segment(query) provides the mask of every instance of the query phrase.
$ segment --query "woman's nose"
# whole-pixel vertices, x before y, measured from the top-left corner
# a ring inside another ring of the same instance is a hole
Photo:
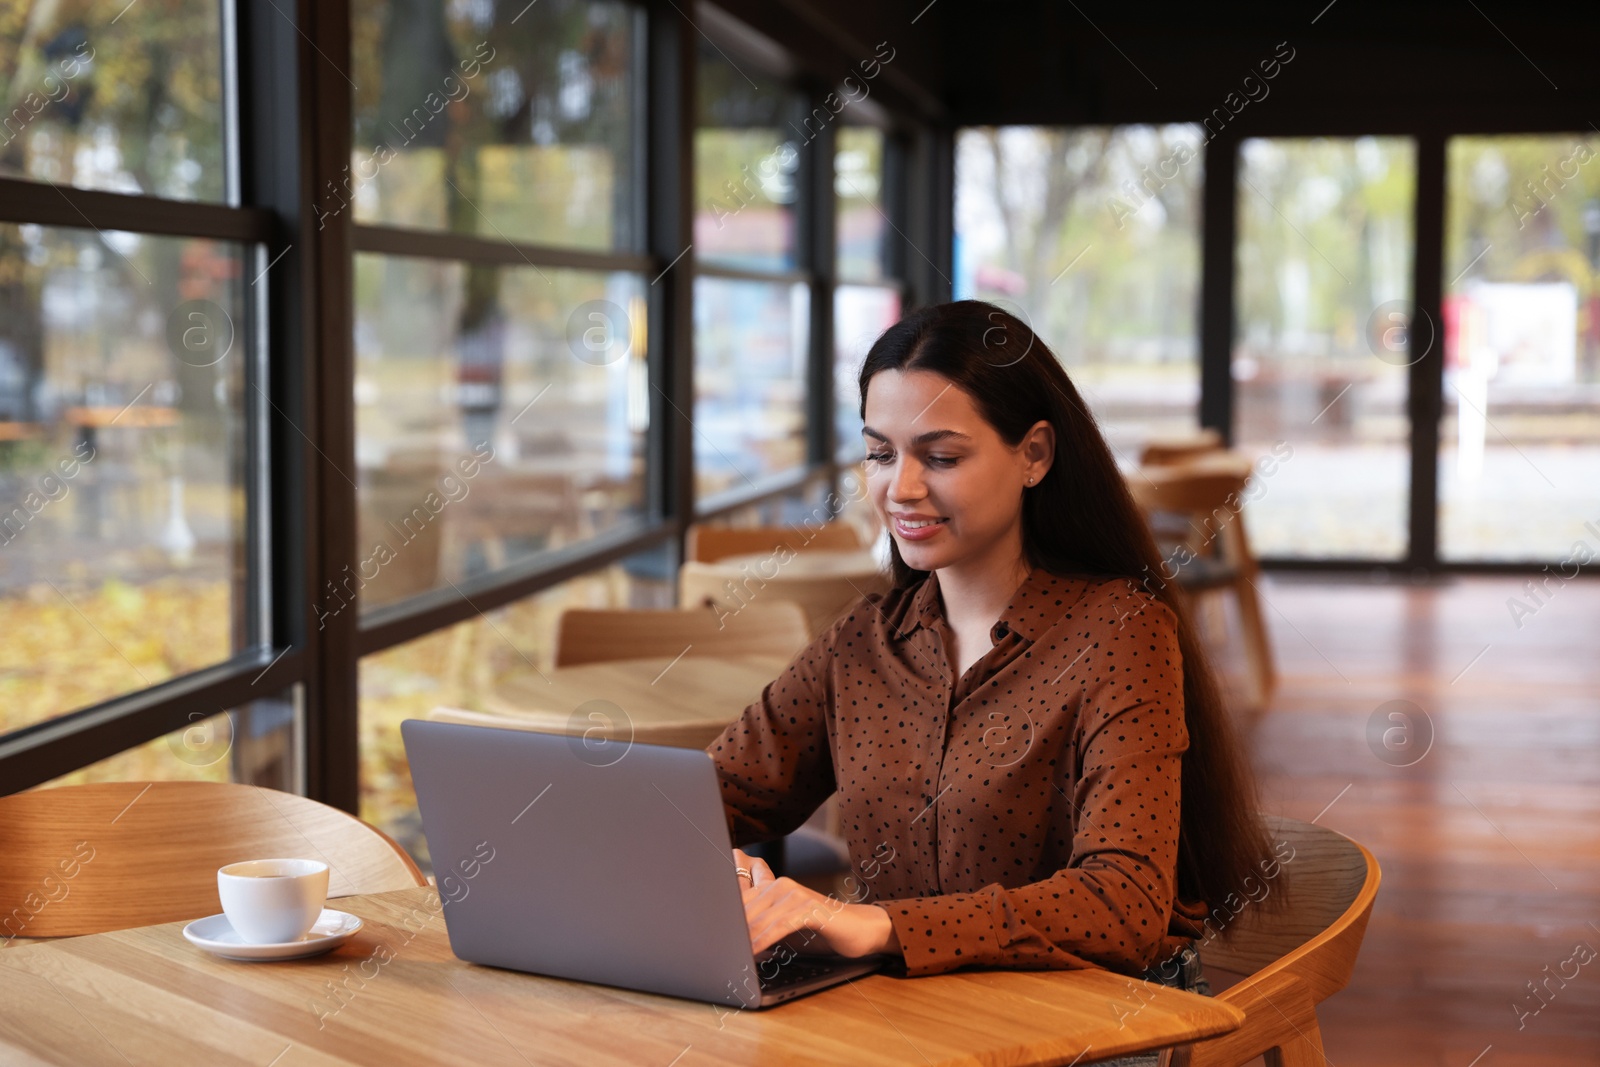
[[[889,489],[890,498],[897,501],[906,501],[920,499],[924,494],[923,480],[921,466],[908,458],[897,463],[892,474]]]

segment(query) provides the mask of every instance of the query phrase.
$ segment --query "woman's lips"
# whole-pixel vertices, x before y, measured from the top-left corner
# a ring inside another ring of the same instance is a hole
[[[946,518],[932,524],[915,527],[905,525],[902,520],[895,518],[892,524],[897,535],[905,540],[918,541],[927,539],[936,535],[944,528],[948,521]]]

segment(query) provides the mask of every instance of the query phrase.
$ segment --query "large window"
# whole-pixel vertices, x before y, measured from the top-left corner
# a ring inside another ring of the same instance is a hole
[[[1260,555],[1283,557],[1397,560],[1407,552],[1410,434],[1406,408],[1413,247],[1414,147],[1409,139],[1368,137],[1355,139],[1249,139],[1242,144],[1238,187],[1237,310],[1231,369],[1235,390],[1235,439],[1241,449],[1265,454],[1281,442],[1293,451],[1252,503],[1251,536]]]
[[[702,500],[759,489],[763,480],[799,471],[806,462],[806,412],[812,288],[802,267],[798,207],[805,188],[801,168],[807,148],[797,131],[805,110],[804,97],[746,64],[738,64],[715,46],[700,49],[697,79],[697,122],[694,135],[695,189],[694,253],[699,271],[694,293],[695,393],[693,414],[696,494]]]
[[[471,622],[453,622],[477,589],[596,544],[601,537],[645,531],[648,525],[646,452],[651,420],[649,281],[661,269],[643,256],[645,207],[641,132],[646,23],[642,9],[623,2],[548,0],[537,5],[357,3],[353,5],[354,100],[351,204],[355,222],[354,412],[357,513],[356,578],[317,610],[341,612],[353,595],[366,619],[418,618],[431,634],[367,655],[359,675],[361,786],[365,812],[416,845],[397,729],[399,719],[439,703],[478,705],[500,681],[488,661],[500,646],[519,648],[511,667],[531,662],[519,647],[543,642],[552,622],[548,597],[519,599]]]
[[[361,497],[358,549],[364,561],[360,602],[370,608],[455,583],[544,551],[588,539],[643,518],[644,441],[649,415],[643,278],[633,274],[497,266],[388,256],[359,256],[357,263],[356,378],[357,466]]]
[[[0,733],[26,785],[60,767],[78,735],[96,752],[113,733],[130,745],[158,737],[182,721],[190,739],[214,733],[238,738],[198,759],[182,745],[148,744],[145,759],[120,763],[146,777],[186,776],[199,764],[207,775],[295,785],[297,704],[264,685],[247,694],[272,643],[264,486],[271,379],[265,360],[269,220],[263,212],[240,207],[237,131],[231,128],[223,9],[215,1],[180,0],[121,11],[115,6],[12,4],[0,11],[0,211],[0,621]],[[262,754],[270,748],[283,757],[269,769]]]
[[[1600,553],[1592,528],[1600,518],[1600,163],[1600,137],[1463,137],[1450,141],[1444,315],[1445,366],[1439,464],[1440,554],[1444,559],[1478,561],[1568,561],[1561,571]]]
[[[1065,365],[1121,461],[1131,463],[1146,438],[1192,431],[1199,421],[1198,302],[1200,259],[1201,132],[1194,126],[1131,126],[1111,128],[1009,127],[966,129],[958,137],[956,164],[956,296],[994,300],[1028,320]]]
[[[0,614],[6,617],[0,655],[0,719],[13,728],[110,699],[222,661],[259,639],[244,575],[239,572],[248,517],[244,420],[260,381],[250,370],[255,345],[245,329],[249,276],[259,270],[248,248],[216,241],[158,237],[127,232],[0,224],[0,319]]]
[[[358,248],[383,249],[356,257],[354,337],[359,599],[367,610],[459,583],[640,520],[645,502],[644,442],[649,422],[647,281],[635,254],[642,245],[642,177],[638,157],[644,23],[641,11],[622,2],[555,2],[525,8],[480,4],[402,6],[383,0],[360,0],[352,7],[355,74],[352,175]],[[408,237],[402,227],[449,231],[458,236],[426,243]],[[585,252],[598,270],[563,266]],[[426,257],[394,253],[410,245]]]

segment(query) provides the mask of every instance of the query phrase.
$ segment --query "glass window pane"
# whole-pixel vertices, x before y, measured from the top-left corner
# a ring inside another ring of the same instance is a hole
[[[223,661],[252,642],[245,598],[246,463],[242,412],[254,404],[245,370],[253,332],[246,327],[246,250],[229,243],[0,223],[0,636],[0,734]]]
[[[354,592],[366,608],[390,603],[637,521],[645,505],[644,452],[649,409],[644,282],[638,275],[543,268],[506,268],[363,254],[357,257],[356,390],[360,560],[344,593],[318,609],[337,612]]]
[[[696,278],[694,298],[695,334],[695,382],[694,437],[697,497],[702,501],[721,492],[751,488],[762,478],[803,467],[806,453],[806,373],[810,292],[807,286],[703,277]]]
[[[319,216],[340,213],[353,199],[356,220],[598,250],[632,250],[641,246],[638,79],[642,68],[643,12],[632,4],[599,0],[544,0],[536,4],[478,2],[401,4],[380,0],[355,0],[351,11],[354,61],[354,137],[350,172],[340,187],[321,190],[316,207]]]
[[[957,297],[996,300],[1027,318],[1062,360],[1121,460],[1132,462],[1147,437],[1192,432],[1198,421],[1198,297],[1200,274],[1200,194],[1203,183],[1200,128],[1186,125],[1067,129],[1035,127],[980,128],[961,131],[957,142],[955,284]]]
[[[5,112],[0,118],[0,174],[77,187],[189,200],[223,201],[227,194],[220,7],[216,0],[171,0],[125,7],[121,4],[0,4],[0,74]]]
[[[1579,562],[1600,552],[1594,529],[1600,522],[1600,276],[1600,167],[1591,162],[1600,151],[1600,138],[1574,136],[1455,138],[1449,145],[1445,309],[1445,376],[1438,476],[1440,556],[1450,560]]]
[[[861,434],[859,374],[867,352],[881,333],[900,318],[901,300],[898,290],[869,286],[841,285],[834,290],[834,385],[836,440],[836,460],[854,464],[865,456],[865,444]]]
[[[833,519],[827,504],[828,482],[823,476],[808,481],[795,491],[737,508],[719,515],[715,524],[736,527],[783,527],[792,525],[801,529],[814,528]]]
[[[835,165],[835,191],[837,206],[837,270],[841,280],[871,282],[885,278],[884,249],[889,225],[883,209],[884,134],[875,128],[842,126],[838,131]]]
[[[424,718],[439,705],[492,712],[494,691],[514,676],[552,670],[555,626],[559,613],[569,607],[650,609],[674,607],[676,592],[676,557],[674,545],[665,543],[486,614],[363,658],[359,667],[360,815],[395,838],[427,870],[430,866],[399,726],[404,719]]]
[[[1415,151],[1410,139],[1365,137],[1356,139],[1246,139],[1242,145],[1238,195],[1237,305],[1232,367],[1235,390],[1235,444],[1245,451],[1265,455],[1284,442],[1292,451],[1251,506],[1251,536],[1257,553],[1270,557],[1392,559],[1403,557],[1408,544],[1409,440],[1405,331],[1411,300]]]
[[[703,262],[760,270],[790,270],[796,266],[796,210],[800,157],[793,121],[803,108],[803,98],[744,65],[741,71],[712,49],[702,49],[698,67],[698,123],[695,135],[695,255]]]
[[[187,726],[42,784],[41,788],[99,782],[192,780],[245,783],[297,793],[300,789],[300,738],[303,693],[298,684],[279,694],[259,699],[207,718],[195,713]]]

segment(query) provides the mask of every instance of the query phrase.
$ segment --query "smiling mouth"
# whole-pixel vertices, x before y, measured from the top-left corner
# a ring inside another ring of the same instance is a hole
[[[896,517],[892,520],[895,539],[907,544],[927,541],[937,536],[940,531],[948,522],[949,518],[908,520]]]

